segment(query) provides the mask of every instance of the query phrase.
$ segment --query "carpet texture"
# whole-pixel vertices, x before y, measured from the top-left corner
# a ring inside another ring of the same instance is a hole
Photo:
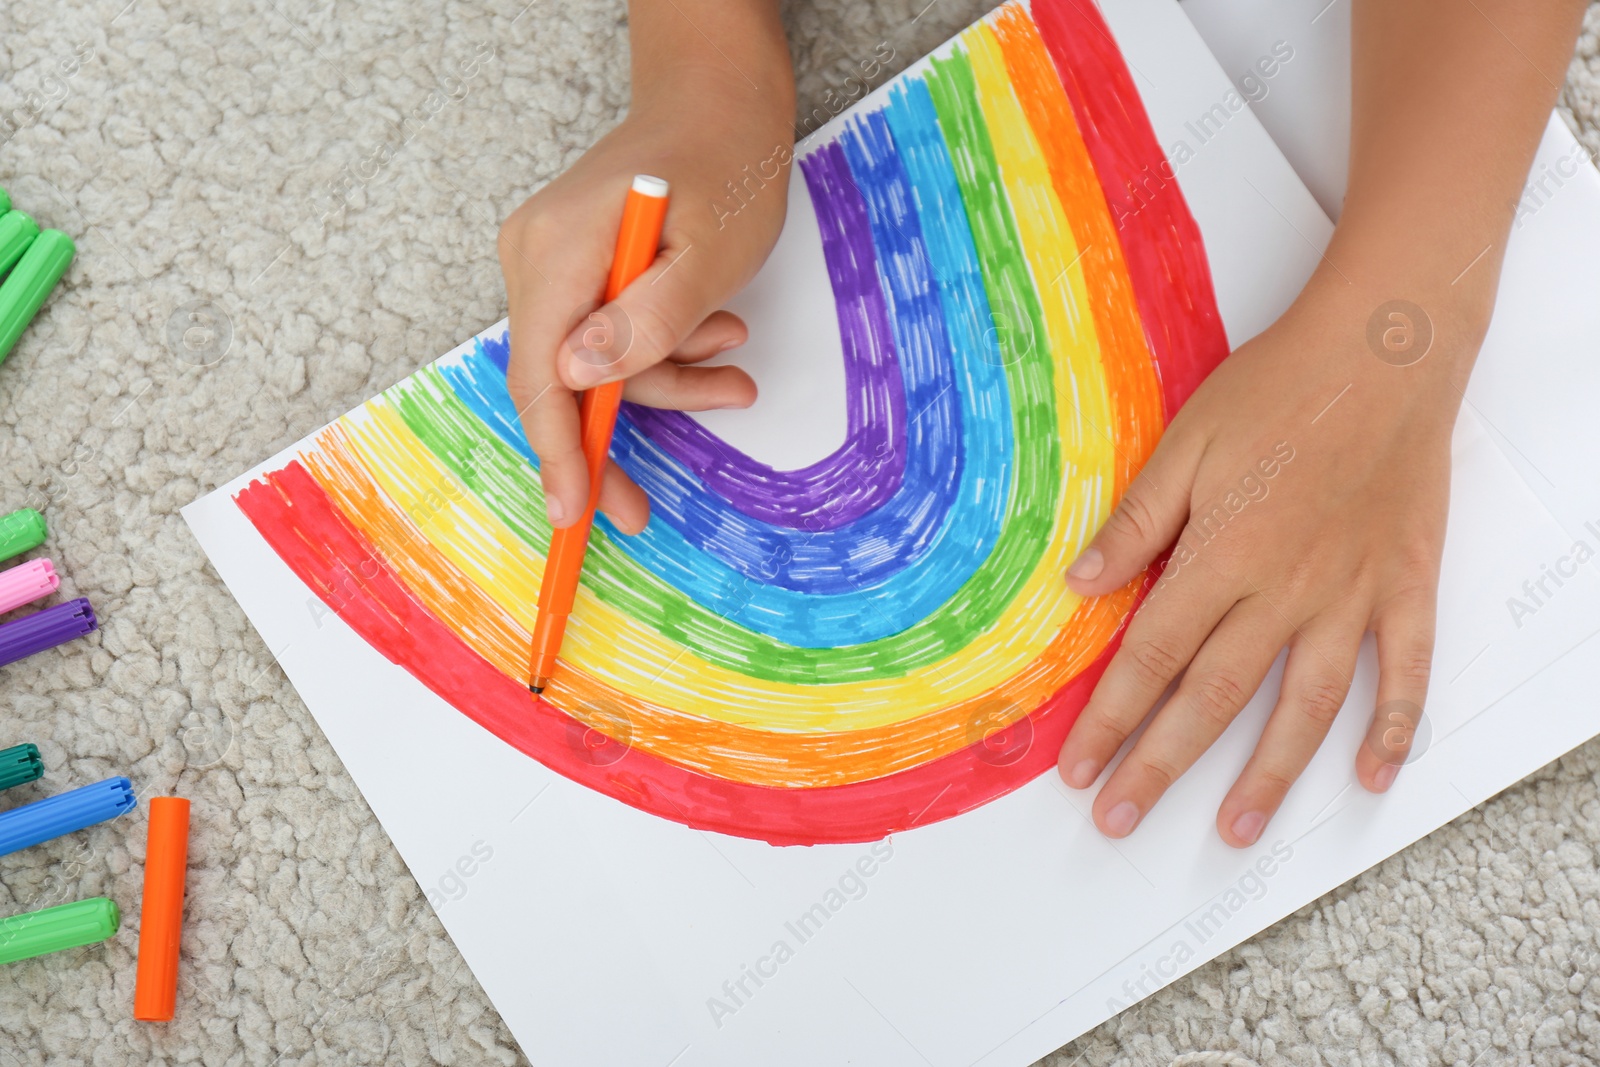
[[[106,620],[99,635],[0,672],[0,744],[31,738],[43,749],[51,784],[129,774],[146,796],[177,792],[195,801],[179,1020],[160,1027],[130,1021],[144,821],[110,825],[8,857],[0,884],[0,915],[106,893],[133,913],[111,945],[9,966],[0,974],[0,1064],[517,1064],[524,1060],[326,741],[185,528],[178,508],[380,390],[505,313],[494,243],[499,220],[616,122],[628,101],[622,0],[314,3],[304,0],[6,0],[0,12],[0,182],[23,210],[78,237],[80,253],[64,285],[0,371],[0,511],[31,504],[47,512],[64,596],[89,595]],[[1600,1062],[1599,743],[1591,743],[1050,1057],[1047,1064],[1565,1064]],[[787,5],[804,114],[833,98],[882,41],[895,50],[885,78],[982,13],[986,0],[817,0]],[[1563,109],[1590,149],[1600,151],[1600,18],[1594,8],[1571,72]],[[7,805],[46,794],[37,783],[6,797]]]

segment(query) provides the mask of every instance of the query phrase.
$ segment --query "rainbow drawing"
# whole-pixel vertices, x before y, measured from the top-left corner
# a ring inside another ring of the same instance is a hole
[[[1069,594],[1061,575],[1142,466],[1172,414],[1228,350],[1199,233],[1154,136],[1135,86],[1105,23],[1088,0],[1006,4],[857,109],[831,141],[803,150],[798,163],[821,229],[848,384],[848,437],[837,451],[803,470],[776,470],[742,454],[681,413],[626,408],[613,454],[653,500],[651,525],[634,538],[598,523],[559,676],[540,700],[525,690],[533,611],[549,536],[536,467],[504,386],[507,339],[499,326],[330,425],[286,464],[251,481],[234,500],[279,557],[364,640],[503,741],[564,776],[666,820],[781,844],[863,841],[970,811],[1046,770],[1114,648],[1140,585],[1088,602]]]

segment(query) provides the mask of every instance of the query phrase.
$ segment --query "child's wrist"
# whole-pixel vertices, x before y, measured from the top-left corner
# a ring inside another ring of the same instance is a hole
[[[1345,287],[1374,301],[1407,300],[1422,307],[1463,339],[1470,339],[1474,355],[1492,315],[1507,227],[1498,219],[1476,219],[1468,212],[1455,214],[1443,209],[1421,210],[1401,204],[1374,204],[1369,200],[1347,205],[1319,271],[1325,283],[1342,282]]]
[[[792,126],[795,105],[791,56],[775,0],[670,0],[666,3],[635,0],[630,4],[632,112],[650,111],[658,121],[722,122],[726,125],[747,117],[762,123]],[[702,23],[715,26],[715,42],[697,27]],[[710,109],[702,112],[682,111],[682,107]]]
[[[677,126],[688,124],[700,129],[715,127],[758,134],[763,141],[776,137],[793,144],[794,93],[791,81],[770,79],[758,91],[730,69],[695,63],[679,63],[660,71],[636,73],[628,117],[660,126]]]
[[[1453,290],[1448,277],[1438,282],[1434,265],[1390,259],[1385,262],[1357,257],[1349,247],[1331,249],[1283,321],[1298,339],[1288,349],[1311,361],[1325,361],[1332,352],[1342,352],[1336,369],[1325,365],[1320,369],[1357,386],[1377,419],[1384,411],[1419,424],[1435,422],[1446,432],[1454,420],[1487,327],[1492,303],[1478,294]]]

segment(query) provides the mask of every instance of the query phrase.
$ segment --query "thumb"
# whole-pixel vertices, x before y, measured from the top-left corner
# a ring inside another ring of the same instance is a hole
[[[1081,596],[1101,596],[1117,590],[1142,573],[1150,563],[1174,542],[1187,521],[1195,465],[1171,434],[1163,438],[1139,475],[1132,482],[1106,522],[1065,573],[1069,587]]]
[[[577,323],[562,346],[557,360],[561,376],[569,389],[580,390],[630,377],[668,357],[713,308],[707,307],[708,297],[694,271],[678,264],[685,255],[694,255],[692,245],[682,251],[664,250],[657,260],[616,298],[593,311]]]

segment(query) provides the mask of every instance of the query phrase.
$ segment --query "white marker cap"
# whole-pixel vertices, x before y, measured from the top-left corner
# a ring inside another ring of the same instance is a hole
[[[632,183],[632,190],[641,194],[659,198],[668,197],[669,185],[665,180],[649,175],[640,174],[635,176]]]

